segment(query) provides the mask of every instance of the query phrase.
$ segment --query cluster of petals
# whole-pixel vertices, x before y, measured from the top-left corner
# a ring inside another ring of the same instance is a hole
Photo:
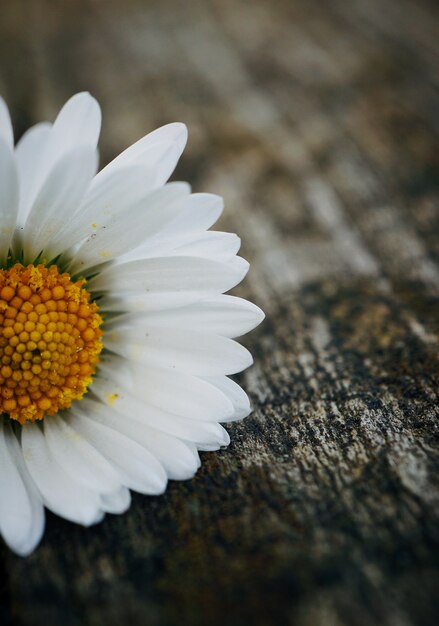
[[[182,480],[191,478],[200,466],[199,450],[216,450],[229,443],[229,435],[221,424],[248,416],[251,407],[246,393],[228,377],[252,364],[252,356],[235,339],[255,327],[264,317],[259,308],[243,299],[224,294],[243,280],[249,264],[237,255],[241,243],[237,235],[209,230],[221,214],[224,205],[219,195],[192,193],[188,183],[167,182],[185,146],[188,132],[182,123],[169,124],[143,137],[98,172],[98,141],[102,117],[97,101],[85,92],[67,101],[53,124],[43,122],[32,127],[15,146],[7,105],[0,99],[0,269],[17,257],[24,266],[39,261],[55,263],[72,277],[85,277],[87,288],[103,319],[103,348],[97,370],[85,396],[63,411],[22,425],[5,414],[0,416],[0,531],[7,544],[20,555],[28,555],[40,541],[44,528],[44,506],[65,519],[87,526],[101,521],[106,512],[121,513],[130,506],[130,489],[145,494],[162,494],[169,479]]]

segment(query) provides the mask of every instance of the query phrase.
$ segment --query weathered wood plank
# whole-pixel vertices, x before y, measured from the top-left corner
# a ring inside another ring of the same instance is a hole
[[[89,89],[100,99],[104,112],[102,152],[104,162],[153,126],[178,119],[188,123],[192,138],[175,178],[191,179],[195,188],[224,194],[227,210],[218,227],[238,231],[253,269],[237,292],[259,303],[268,314],[265,324],[243,341],[255,353],[255,366],[240,378],[253,399],[254,413],[244,423],[231,426],[232,444],[228,450],[203,455],[203,467],[192,482],[172,484],[162,498],[135,497],[129,514],[109,517],[99,527],[85,530],[49,515],[45,539],[36,553],[24,561],[3,550],[0,568],[1,624],[64,624],[68,626],[135,623],[158,625],[287,624],[303,626],[418,626],[438,623],[439,473],[437,395],[439,152],[438,104],[439,10],[434,1],[366,0],[348,2],[194,0],[189,3],[165,2],[69,0],[63,3],[5,0],[0,10],[0,87],[14,111],[17,134],[42,117],[52,117],[63,100],[76,90]]]

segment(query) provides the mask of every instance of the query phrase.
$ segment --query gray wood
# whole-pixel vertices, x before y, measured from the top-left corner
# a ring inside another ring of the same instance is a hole
[[[439,7],[435,1],[363,0],[320,2],[305,0],[206,0],[157,2],[69,0],[64,2],[3,0],[0,10],[0,89],[13,109],[17,135],[41,118],[52,118],[63,101],[75,91],[89,89],[101,102],[104,114],[102,156],[104,163],[151,128],[178,119],[189,125],[190,143],[174,177],[192,181],[195,190],[221,193],[227,204],[219,228],[238,232],[253,269],[237,293],[258,303],[267,313],[267,321],[243,341],[255,355],[255,366],[238,379],[251,395],[255,411],[244,423],[229,426],[233,444],[225,451],[203,454],[203,467],[192,481],[172,484],[160,498],[135,497],[129,513],[87,530],[50,516],[42,546],[28,559],[20,559],[1,547],[0,620],[4,624],[83,626],[134,624],[186,625],[411,626],[438,624],[439,471],[437,406],[435,400],[437,341],[439,162]]]

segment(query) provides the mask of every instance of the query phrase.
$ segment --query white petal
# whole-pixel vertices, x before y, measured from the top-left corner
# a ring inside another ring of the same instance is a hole
[[[60,251],[82,242],[88,237],[95,238],[97,230],[105,228],[108,223],[140,203],[150,191],[150,181],[141,168],[134,166],[122,170],[118,170],[96,185],[96,176],[89,187],[80,206],[73,216],[70,222],[60,229],[51,244],[53,248]]]
[[[105,344],[107,348],[129,359],[141,362],[145,365],[175,369],[192,375],[212,376],[237,373],[250,366],[253,362],[251,354],[241,345],[227,338],[199,331],[179,330],[171,327],[164,329],[150,328],[146,322],[141,325],[128,326],[115,330],[109,330],[105,336]]]
[[[160,329],[175,328],[191,330],[200,330],[232,338],[243,335],[257,326],[265,317],[263,312],[255,305],[241,298],[227,295],[212,296],[199,302],[175,309],[163,310],[159,312],[149,312],[142,314],[121,316],[106,325],[110,329],[116,328],[120,325],[128,324]]]
[[[97,406],[90,403],[87,407],[93,414],[93,418],[103,424],[108,426],[135,441],[150,451],[153,456],[157,458],[164,468],[169,478],[181,480],[187,479],[193,476],[200,464],[199,458],[195,448],[189,444],[140,422],[127,415],[122,416],[101,404]]]
[[[138,203],[129,207],[122,213],[118,210],[116,214],[108,213],[101,221],[77,252],[76,258],[70,269],[74,273],[81,272],[88,268],[116,257],[135,247],[140,243],[156,234],[167,223],[172,220],[179,208],[182,198],[190,193],[190,188],[184,183],[171,183],[141,198]]]
[[[22,429],[22,444],[24,458],[29,472],[42,495],[45,505],[55,513],[68,520],[87,526],[102,521],[103,513],[100,507],[99,495],[95,492],[87,489],[71,478],[54,459],[46,443],[45,438],[38,425],[28,423]]]
[[[165,292],[199,291],[205,294],[219,293],[230,289],[239,283],[248,271],[248,263],[239,257],[235,257],[233,261],[226,264],[208,259],[176,256],[133,261],[105,269],[88,283],[92,290],[130,291]]]
[[[99,306],[103,312],[113,312],[124,313],[128,311],[132,314],[142,314],[146,312],[156,312],[169,309],[178,308],[201,301],[207,296],[201,291],[166,292],[164,293],[158,292],[154,293],[144,292],[124,292],[110,291],[111,295],[99,294]],[[93,292],[92,285],[89,291]]]
[[[165,183],[174,169],[183,151],[187,141],[187,129],[185,125],[180,123],[173,123],[162,127],[145,136],[125,150],[100,172],[97,179],[101,180],[119,168],[129,165],[137,164],[141,165],[144,170],[154,171],[154,186],[156,187]]]
[[[60,111],[53,125],[50,138],[44,158],[46,171],[49,171],[53,166],[62,156],[76,147],[86,145],[93,149],[97,147],[101,125],[101,113],[99,105],[95,99],[88,93],[83,92],[75,95],[68,100]]]
[[[86,408],[90,408],[90,403],[85,404],[83,400],[78,406],[72,408],[72,412],[70,424],[72,428],[81,434],[103,455],[115,466],[122,481],[129,488],[145,494],[159,494],[165,491],[167,478],[165,471],[159,462],[142,446],[94,419],[94,415],[97,409],[93,406],[89,413],[85,414]]]
[[[16,167],[14,155],[3,139],[0,139],[0,213],[1,217],[0,228],[0,264],[4,265],[6,261],[9,247],[10,248],[17,220],[19,197],[19,188],[18,175]]]
[[[168,224],[153,238],[124,256],[124,260],[130,260],[171,254],[176,247],[187,242],[188,238],[204,232],[214,224],[223,210],[223,199],[218,195],[197,193],[199,194],[192,194],[185,199],[175,218]]]
[[[13,130],[9,112],[8,108],[3,98],[0,96],[0,137],[6,144],[11,151],[14,145]]]
[[[180,236],[185,234],[208,230],[218,219],[223,211],[224,205],[223,198],[215,194],[203,193],[197,193],[191,195],[189,200],[181,213],[163,232],[163,237],[176,236]]]
[[[23,235],[25,256],[32,261],[40,252],[48,247],[54,257],[58,251],[51,248],[51,242],[55,235],[68,221],[80,202],[95,172],[97,163],[95,148],[87,146],[83,146],[75,148],[61,158],[54,167],[48,176],[39,192],[29,213]]]
[[[38,152],[32,184],[26,192],[20,214],[26,215],[30,206],[49,173],[61,158],[76,147],[85,146],[95,150],[99,136],[101,120],[100,108],[96,100],[87,93],[79,93],[74,96],[65,104],[47,135],[43,134],[34,147]]]
[[[43,535],[45,524],[45,512],[41,495],[30,475],[24,461],[22,448],[15,436],[9,439],[10,450],[27,490],[30,499],[32,511],[32,522],[30,532],[20,545],[20,554],[25,556],[31,553],[39,543]]]
[[[10,451],[3,428],[3,417],[0,423],[0,531],[5,540],[15,551],[30,531],[32,520],[32,513],[31,506],[28,494]]]
[[[214,385],[224,393],[229,399],[232,402],[234,409],[233,421],[242,419],[249,415],[251,408],[249,398],[242,388],[235,382],[225,376],[221,376],[219,377],[212,377],[206,378],[206,381]]]
[[[182,237],[176,238],[168,243],[169,248],[166,254],[171,255],[197,256],[225,262],[229,261],[236,255],[240,247],[241,241],[237,234],[212,231],[195,233]]]
[[[177,235],[167,238],[162,238],[161,234],[136,248],[124,257],[124,261],[135,259],[147,259],[158,256],[198,256],[224,262],[230,261],[236,254],[240,248],[241,242],[238,236],[232,233],[225,233],[213,231],[205,232],[206,231],[198,232],[181,235]]]
[[[20,446],[10,426],[2,419],[0,423],[0,532],[11,549],[22,556],[29,554],[40,541],[44,528],[44,512],[41,500],[25,469]]]
[[[225,428],[218,424],[219,428],[218,438],[216,442],[210,443],[201,443],[197,444],[198,450],[205,451],[215,451],[221,448],[221,447],[225,447],[229,445],[230,441],[230,437],[228,433]]]
[[[113,410],[120,414],[123,420],[127,416],[160,431],[197,444],[214,445],[220,446],[225,444],[223,431],[219,424],[213,421],[205,421],[194,419],[187,419],[174,415],[152,406],[137,398],[119,384],[113,380],[107,380],[100,374],[93,383],[93,392]],[[83,404],[87,401],[83,400]]]
[[[227,421],[233,414],[233,406],[229,399],[215,387],[196,377],[179,372],[148,367],[132,363],[132,387],[129,392],[147,407],[156,408],[172,415],[196,420],[209,421]],[[119,395],[117,405],[119,405],[124,394],[122,390],[108,391],[113,386],[118,384],[116,359],[114,365],[103,362],[100,367],[99,375],[93,383],[93,392],[99,395],[104,403],[111,404],[110,400],[114,393]],[[111,376],[111,380],[106,379]]]
[[[117,473],[106,459],[85,439],[71,428],[68,419],[54,416],[44,421],[44,432],[48,447],[53,457],[68,475],[85,487],[103,494],[119,491],[122,485]]]
[[[117,491],[113,492],[109,494],[101,494],[100,500],[101,502],[101,508],[107,512],[111,513],[116,514],[124,513],[130,507],[131,501],[131,495],[129,489],[126,487],[122,487]]]
[[[136,396],[151,405],[173,414],[192,419],[197,419],[209,421],[225,421],[233,414],[233,407],[229,399],[215,387],[196,377],[180,372],[141,366],[137,365],[133,370],[133,384]]]
[[[42,172],[43,155],[49,138],[52,125],[48,123],[44,122],[31,127],[22,137],[17,144],[15,151],[20,184],[20,193],[19,224],[23,225],[27,217],[28,212],[43,181]]]
[[[147,438],[144,442],[145,448],[147,445],[164,467],[169,479],[178,480],[186,480],[193,477],[200,466],[201,462],[196,448],[193,444],[182,441],[175,437],[159,431],[155,429],[148,428],[148,434]],[[134,419],[127,424],[133,436],[138,430],[131,430]],[[137,434],[138,438],[142,435]]]

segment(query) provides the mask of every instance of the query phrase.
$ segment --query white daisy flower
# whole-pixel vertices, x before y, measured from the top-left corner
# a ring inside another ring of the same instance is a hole
[[[229,436],[220,423],[240,419],[251,412],[247,394],[228,377],[253,363],[250,353],[232,339],[253,329],[264,317],[260,309],[245,300],[223,294],[243,280],[249,265],[237,255],[241,240],[234,234],[208,231],[222,213],[222,198],[209,194],[192,194],[187,183],[166,183],[186,145],[187,133],[184,124],[168,124],[139,140],[97,174],[97,146],[101,120],[100,106],[88,93],[80,93],[67,102],[54,122],[37,124],[14,146],[10,117],[4,101],[0,99],[0,529],[5,542],[19,555],[28,555],[40,541],[44,528],[44,506],[65,519],[87,526],[101,521],[106,512],[121,513],[130,506],[130,489],[145,494],[162,494],[169,479],[182,480],[193,476],[200,464],[198,450],[215,450],[229,443]]]

